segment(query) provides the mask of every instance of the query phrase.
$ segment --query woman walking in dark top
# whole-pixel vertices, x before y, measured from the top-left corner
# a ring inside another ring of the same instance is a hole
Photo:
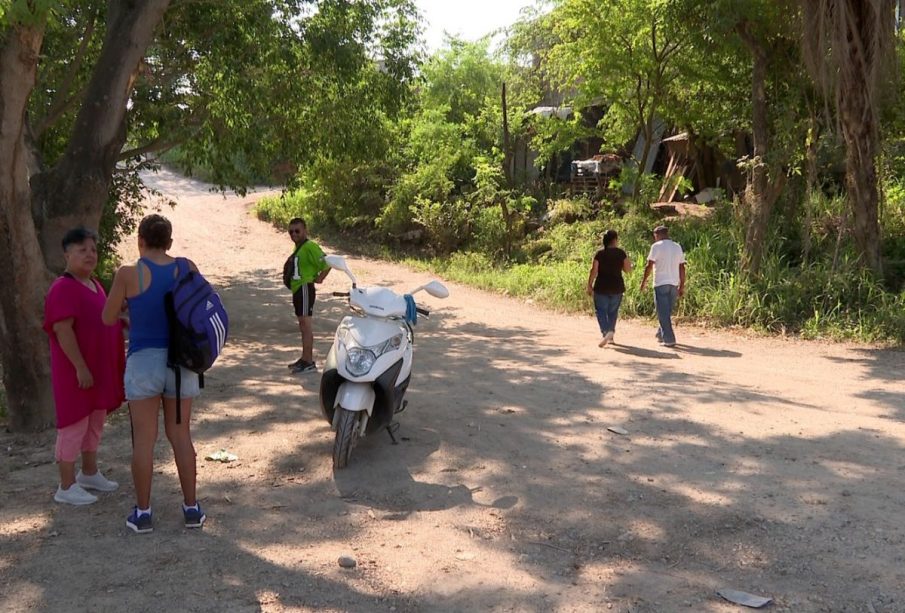
[[[594,298],[595,310],[602,338],[598,346],[603,347],[614,340],[615,328],[619,310],[625,290],[623,272],[631,272],[632,264],[626,253],[618,247],[618,233],[611,229],[604,234],[603,247],[595,254],[588,279],[587,293]]]

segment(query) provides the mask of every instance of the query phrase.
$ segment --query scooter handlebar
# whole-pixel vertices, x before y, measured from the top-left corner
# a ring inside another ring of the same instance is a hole
[[[420,307],[416,307],[416,312],[421,315],[427,317],[430,315],[430,311],[424,308]]]
[[[350,297],[350,293],[348,292],[332,292],[332,296],[337,297]]]

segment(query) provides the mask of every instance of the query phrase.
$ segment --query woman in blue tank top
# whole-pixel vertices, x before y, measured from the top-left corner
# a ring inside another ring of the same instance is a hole
[[[181,422],[177,424],[175,371],[167,366],[167,351],[169,339],[169,326],[163,297],[174,287],[177,273],[176,260],[167,253],[172,244],[172,226],[165,217],[153,213],[140,222],[138,233],[139,259],[134,265],[123,265],[116,273],[103,313],[104,322],[111,326],[124,317],[123,308],[128,307],[129,343],[124,380],[133,432],[132,472],[137,502],[126,522],[127,527],[140,534],[153,531],[152,513],[150,501],[153,469],[153,454],[158,432],[158,416],[162,400],[166,435],[173,450],[184,499],[183,510],[186,528],[201,528],[206,518],[196,499],[196,457],[190,430],[192,399],[200,394],[197,374],[185,369],[181,370]],[[195,264],[189,261],[189,268],[197,270]]]

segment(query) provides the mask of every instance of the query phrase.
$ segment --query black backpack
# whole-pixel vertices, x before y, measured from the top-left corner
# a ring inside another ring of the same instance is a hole
[[[283,267],[283,283],[287,289],[291,289],[291,281],[295,271],[295,266],[296,254],[294,251],[287,259]]]
[[[301,247],[307,240],[307,239],[296,247],[291,255],[286,260],[283,267],[283,283],[286,288],[292,290],[291,283],[296,271],[296,258],[298,257],[298,253]]]

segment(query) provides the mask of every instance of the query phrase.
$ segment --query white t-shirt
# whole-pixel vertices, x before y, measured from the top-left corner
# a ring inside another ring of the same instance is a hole
[[[671,285],[680,286],[679,265],[685,263],[684,253],[680,245],[669,239],[665,239],[652,244],[647,260],[655,263],[654,274],[654,287],[665,285]]]

